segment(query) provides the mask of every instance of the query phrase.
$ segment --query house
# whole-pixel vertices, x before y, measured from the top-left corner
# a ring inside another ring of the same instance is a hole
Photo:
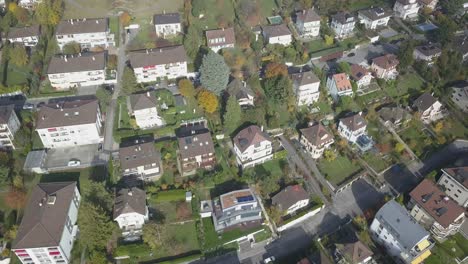
[[[71,147],[80,145],[97,144],[103,142],[102,129],[102,122],[98,99],[82,99],[75,97],[70,99],[44,105],[39,110],[36,122],[36,130],[43,144],[44,148],[52,148]]]
[[[278,44],[286,46],[290,45],[292,42],[292,34],[286,24],[278,24],[276,25],[270,25],[262,26],[262,33],[264,38],[267,42],[269,44]]]
[[[414,220],[408,212],[403,207],[393,200],[391,200],[379,209],[370,227],[370,233],[375,242],[376,242],[385,248],[387,254],[403,263],[410,264],[417,264],[421,263],[431,254],[430,250],[435,244],[430,237],[430,234]]]
[[[56,32],[55,33],[58,44],[61,50],[67,43],[74,42],[79,43],[82,49],[88,49],[96,47],[106,48],[115,46],[114,34],[110,32],[109,22],[109,18],[85,18],[81,19],[72,19],[60,21],[56,28]]]
[[[254,106],[254,101],[255,97],[254,93],[251,88],[245,81],[241,81],[241,80],[237,78],[233,78],[226,88],[226,92],[228,97],[233,96],[237,99],[238,102],[241,107],[245,107]]]
[[[452,87],[452,95],[451,99],[453,103],[459,107],[463,112],[468,113],[468,82],[462,82]]]
[[[301,185],[291,185],[293,186],[288,186],[272,197],[272,204],[278,208],[285,215],[293,214],[300,209],[304,208],[304,207],[308,206],[309,202],[309,195],[304,189]]]
[[[371,73],[367,69],[360,65],[356,64],[352,64],[350,68],[351,68],[351,71],[350,76],[353,81],[355,81],[358,88],[362,88],[367,86],[371,84],[372,78],[373,78]]]
[[[320,86],[320,81],[312,71],[308,71],[304,72],[300,71],[302,72],[291,74],[291,78],[293,82],[293,90],[296,96],[296,106],[310,105],[319,100],[320,92],[319,90]]]
[[[399,107],[384,107],[378,111],[378,113],[380,117],[386,126],[391,126],[389,127],[397,128],[403,125],[411,120],[411,115],[406,109]]]
[[[205,32],[206,37],[207,41],[207,45],[212,51],[216,53],[220,50],[226,48],[234,48],[235,42],[235,36],[234,29],[235,28],[231,27],[229,28],[225,28],[213,30],[209,30]]]
[[[411,210],[411,216],[422,225],[428,227],[435,238],[443,240],[449,236],[453,235],[459,231],[465,219],[465,209],[450,198],[430,180],[425,179],[414,189],[410,193],[411,198],[408,205]]]
[[[10,28],[6,38],[11,43],[17,43],[21,44],[26,47],[31,47],[36,46],[39,40],[40,34],[40,26],[38,25],[31,25],[33,26],[23,27],[16,27]]]
[[[353,115],[343,118],[342,117],[339,121],[338,129],[338,133],[344,138],[350,142],[355,143],[359,137],[366,134],[367,123],[361,115],[362,114],[353,114]]]
[[[161,37],[174,36],[182,32],[182,29],[180,21],[180,17],[179,13],[165,13],[163,14],[158,14],[154,15],[153,21],[155,28],[156,34]]]
[[[14,105],[6,105],[4,106],[0,106],[0,148],[5,149],[15,149],[14,142],[13,144],[15,134],[19,129],[21,125],[19,120],[14,110]]]
[[[35,8],[38,4],[42,2],[42,0],[19,0],[17,5],[23,8],[30,9],[35,9]]]
[[[139,137],[127,142],[122,143],[119,149],[120,168],[121,168],[123,176],[136,176],[142,180],[147,181],[151,181],[158,180],[162,174],[162,169],[161,154],[156,149],[154,145],[154,140],[152,136],[146,137]]]
[[[262,211],[257,198],[253,192],[249,189],[242,189],[223,194],[215,199],[213,202],[214,211],[212,215],[215,230],[218,232],[228,231],[236,228],[247,229],[262,225]]]
[[[319,15],[315,12],[315,10],[311,8],[311,9],[304,10],[296,12],[296,22],[295,24],[298,31],[301,37],[306,38],[312,38],[317,37],[319,36],[321,19]]]
[[[443,105],[435,98],[431,94],[427,93],[423,93],[421,96],[416,99],[413,103],[413,108],[417,110],[420,115],[420,119],[425,123],[430,123],[438,120],[444,117],[444,112]]]
[[[453,42],[453,44],[454,50],[455,50],[461,54],[464,62],[465,61],[468,60],[468,35],[465,34],[465,35],[456,36]],[[468,6],[468,3],[466,3],[467,4]]]
[[[323,154],[324,150],[330,147],[334,143],[334,139],[332,134],[328,131],[326,129],[322,124],[318,123],[306,128],[300,129],[300,142],[307,152],[311,154],[312,158],[316,159],[320,158]]]
[[[337,73],[339,74],[334,74],[329,76],[327,80],[327,87],[334,101],[338,101],[339,97],[346,96],[351,96],[353,93],[352,86],[348,76],[346,73]]]
[[[402,19],[415,19],[418,17],[418,13],[420,6],[418,2],[418,0],[397,0],[394,5],[394,15]]]
[[[76,238],[80,230],[77,225],[78,211],[80,205],[81,197],[76,182],[54,182],[52,183],[40,183],[35,186],[29,196],[27,204],[24,210],[23,216],[11,249],[22,263],[71,263],[71,252]]]
[[[129,59],[131,66],[132,66],[138,83],[154,82],[160,79],[174,79],[187,76],[187,56],[183,46],[172,46],[156,49],[133,51],[129,52]]]
[[[419,0],[419,3],[422,8],[427,8],[431,10],[434,10],[436,7],[438,3],[438,0]]]
[[[430,62],[434,61],[436,58],[440,56],[442,51],[441,50],[437,45],[431,44],[427,44],[429,45],[416,46],[413,52],[413,56],[415,60],[422,60]]]
[[[334,252],[339,264],[363,264],[372,263],[373,258],[373,252],[363,243],[359,239],[358,241],[347,243],[339,244],[335,244],[335,252]]]
[[[273,158],[272,140],[267,133],[262,130],[264,129],[254,125],[250,125],[237,133],[233,139],[234,151],[236,158],[237,164],[243,169],[261,164]]]
[[[392,15],[392,13],[380,7],[372,7],[372,8],[361,10],[358,13],[358,18],[360,22],[360,23],[364,24],[365,28],[367,29],[374,30],[378,28],[385,27],[386,27]]]
[[[468,207],[468,167],[456,167],[452,168],[448,168],[442,169],[442,174],[438,182],[439,185],[442,186],[446,194],[460,205],[466,208]]]
[[[52,87],[56,89],[61,90],[86,86],[96,86],[105,84],[106,80],[106,70],[107,56],[105,52],[100,52],[98,53],[86,53],[75,55],[53,56],[50,62],[47,71],[48,78]]]
[[[334,31],[336,35],[337,38],[340,39],[352,36],[356,21],[356,18],[352,15],[348,13],[344,12],[340,12],[332,16],[331,27]]]
[[[398,76],[398,72],[396,68],[399,63],[399,62],[396,56],[392,54],[387,54],[373,59],[372,62],[371,69],[374,73],[377,78],[388,80],[394,79]]]
[[[115,198],[113,214],[113,218],[118,224],[124,238],[130,238],[130,239],[134,237],[139,238],[142,234],[143,225],[148,221],[149,217],[149,213],[148,208],[146,204],[146,195],[145,191],[135,187],[130,188],[125,188],[118,191]]]
[[[196,169],[213,169],[216,163],[216,159],[213,141],[210,132],[206,127],[206,123],[205,119],[200,121],[195,121],[182,124],[177,133],[179,152],[179,159],[181,171],[181,174],[186,175],[195,172]]]
[[[147,92],[143,93],[133,94],[127,97],[127,103],[128,109],[130,116],[135,116],[136,123],[139,128],[144,129],[163,126],[165,123],[162,117],[158,115],[157,105],[157,101],[156,97],[153,92]]]

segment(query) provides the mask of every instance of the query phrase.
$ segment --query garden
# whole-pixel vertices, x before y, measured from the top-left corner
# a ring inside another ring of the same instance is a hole
[[[355,160],[351,160],[345,155],[337,155],[336,159],[332,161],[328,161],[324,159],[319,160],[318,165],[319,170],[323,173],[326,179],[335,186],[339,186],[354,176],[362,170],[359,164]]]
[[[454,263],[458,263],[465,258],[468,257],[468,240],[459,233],[458,233],[451,237],[447,240],[441,243],[437,242],[433,249],[431,251],[432,254],[425,260],[425,264],[433,264]]]

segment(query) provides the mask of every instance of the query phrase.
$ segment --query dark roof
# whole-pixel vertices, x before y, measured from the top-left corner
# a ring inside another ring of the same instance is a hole
[[[32,191],[25,209],[21,224],[18,230],[16,238],[13,243],[12,249],[37,248],[55,246],[59,245],[62,235],[67,220],[69,208],[75,193],[76,182],[56,182],[54,183],[39,183]]]
[[[461,52],[462,55],[464,55],[468,53],[468,35],[461,35],[463,36],[459,36],[454,39],[454,43],[453,45],[454,49],[460,52]]]
[[[146,215],[146,194],[144,190],[134,187],[127,189],[121,189],[117,194],[114,205],[114,211],[113,215],[114,219],[123,214],[132,213],[137,213],[142,215]]]
[[[304,189],[301,185],[295,185],[291,186],[288,186],[284,189],[279,192],[279,193],[272,197],[272,204],[278,206],[280,210],[286,210],[299,201],[307,199],[309,199],[309,195]]]
[[[359,240],[353,243],[340,244],[336,244],[337,249],[339,250],[342,255],[352,263],[360,263],[362,262],[369,257],[373,256],[373,252],[364,244],[360,241]]]
[[[352,64],[351,67],[351,72],[350,76],[354,79],[352,80],[358,81],[363,77],[367,75],[369,72],[367,69],[357,64]]]
[[[354,115],[340,119],[340,123],[343,123],[349,130],[354,131],[358,130],[361,128],[366,126],[368,124],[360,114],[354,114]]]
[[[82,19],[75,19],[63,20],[58,23],[56,30],[56,35],[64,35],[73,34],[86,33],[105,32],[108,30],[109,20],[108,18],[84,18]]]
[[[411,198],[431,216],[437,222],[446,228],[451,224],[461,215],[465,212],[464,208],[459,205],[444,193],[436,184],[429,180],[425,178],[410,194]]]
[[[468,188],[468,167],[456,167],[454,168],[448,168],[444,169],[444,173],[445,172],[461,184],[466,188]]]
[[[180,17],[179,13],[169,13],[165,14],[158,14],[154,15],[154,17],[153,21],[155,25],[173,24],[180,23]]]
[[[332,16],[332,20],[337,22],[341,24],[345,24],[353,22],[355,22],[355,20],[354,16],[349,13],[345,12],[340,12]]]
[[[153,137],[140,137],[137,139],[135,139],[130,142],[126,142],[121,145],[119,151],[119,156],[122,170],[136,168],[140,166],[150,165],[156,162],[156,166],[160,166],[161,160],[161,155],[156,149],[154,145],[154,141]]]
[[[309,9],[296,12],[296,16],[297,20],[299,20],[305,23],[317,21],[320,21],[321,19],[319,15],[317,14],[313,8]]]
[[[255,125],[251,125],[247,127],[238,132],[236,136],[233,139],[234,145],[236,145],[238,149],[242,152],[244,152],[249,146],[254,145],[260,143],[264,141],[268,141],[271,142],[271,139],[267,133],[261,130],[261,128]]]
[[[373,59],[372,62],[378,66],[379,67],[385,69],[389,69],[394,67],[398,65],[399,63],[399,62],[396,56],[392,54],[387,54]]]
[[[333,139],[333,135],[329,132],[328,132],[324,126],[319,123],[307,128],[300,129],[302,136],[306,138],[310,143],[311,144],[315,146],[321,146],[326,143]]]
[[[144,93],[134,94],[130,95],[129,100],[130,98],[130,104],[131,112],[144,109],[156,107],[157,106],[157,102],[156,97],[153,92],[146,92]]]
[[[312,71],[305,71],[307,72],[303,72],[291,74],[291,76],[294,82],[295,83],[300,86],[306,85],[314,83],[320,82],[320,81],[315,75]]]
[[[391,16],[393,12],[392,12],[381,7],[373,7],[375,8],[371,8],[359,11],[359,14],[373,21],[383,18]]]
[[[437,99],[430,94],[428,93],[423,93],[421,96],[416,99],[413,103],[413,107],[418,109],[418,111],[423,112],[430,108],[436,101],[437,103]]]
[[[214,153],[214,146],[211,135],[208,129],[204,128],[199,130],[193,130],[194,134],[184,135],[178,137],[179,151],[182,159],[189,158],[193,158],[200,155],[206,155],[204,154]]]
[[[207,46],[209,47],[225,45],[231,44],[235,44],[235,34],[234,29],[235,28],[232,27],[224,29],[207,30],[205,33],[207,40]],[[210,42],[211,39],[221,39],[224,41],[213,43]]]
[[[63,101],[42,106],[39,111],[38,115],[36,128],[38,129],[77,125],[96,123],[99,105],[97,99],[88,99],[84,100],[78,99],[71,101]]]
[[[7,124],[12,114],[14,114],[14,105],[3,105],[5,106],[0,106],[0,124]]]
[[[227,93],[231,96],[235,96],[237,100],[248,98],[249,95],[253,97],[254,95],[253,91],[252,90],[249,85],[248,86],[246,82],[239,80],[241,79],[234,78],[228,85],[226,89]]]
[[[173,46],[156,49],[145,50],[133,51],[129,52],[128,58],[129,58],[131,65],[135,68],[151,66],[156,65],[163,65],[171,63],[183,62],[187,62],[187,56],[185,50],[183,46],[179,45],[180,46]]]
[[[35,36],[39,36],[40,34],[40,26],[38,25],[31,25],[33,26],[26,27],[22,27],[10,28],[9,32],[8,33],[7,38],[21,38]]]
[[[87,71],[104,70],[106,66],[106,52],[100,52],[98,53],[84,53],[80,55],[70,56],[56,56],[52,58],[49,64],[47,73],[50,74],[64,73],[75,72]]]
[[[426,56],[433,56],[441,53],[441,49],[436,45],[430,44],[429,45],[417,46],[414,48],[422,54]]]
[[[388,121],[394,123],[397,121],[402,120],[407,120],[411,118],[411,116],[409,112],[403,108],[399,107],[384,107],[378,111],[379,116],[381,117],[383,121],[387,122]]]
[[[270,25],[262,26],[262,29],[264,33],[267,37],[275,37],[287,35],[291,35],[291,33],[288,27],[284,24],[280,24],[276,25]]]

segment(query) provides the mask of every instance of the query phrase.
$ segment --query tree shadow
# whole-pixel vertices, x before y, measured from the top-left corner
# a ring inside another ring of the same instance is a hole
[[[216,185],[215,188],[211,189],[210,192],[211,197],[217,197],[225,193],[241,189],[246,187],[245,183],[237,181],[238,180],[230,180],[221,184]]]

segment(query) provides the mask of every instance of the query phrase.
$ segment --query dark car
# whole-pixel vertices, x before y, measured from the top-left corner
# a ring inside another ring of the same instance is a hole
[[[352,52],[348,54],[347,57],[354,57],[355,55],[356,54]]]

